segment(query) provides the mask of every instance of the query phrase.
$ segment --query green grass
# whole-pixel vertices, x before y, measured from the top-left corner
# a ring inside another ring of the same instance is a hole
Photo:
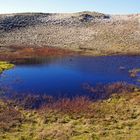
[[[14,65],[4,61],[0,61],[0,73],[1,73],[6,70],[10,69],[14,67]]]
[[[68,140],[112,140],[110,139],[117,140],[123,140],[125,139],[138,140],[140,136],[140,92],[133,92],[135,93],[130,93],[119,95],[114,95],[108,99],[103,101],[92,102],[87,99],[79,98],[72,100],[64,101],[59,101],[51,106],[45,106],[37,110],[26,110],[18,106],[14,106],[10,103],[6,103],[1,100],[0,103],[0,139],[5,140]],[[71,111],[65,111],[73,104]],[[75,111],[75,108],[78,108],[78,111]],[[87,105],[89,110],[86,111]],[[76,103],[80,101],[82,104]],[[86,106],[84,109],[84,104]],[[77,106],[80,105],[80,108]],[[55,109],[52,107],[55,106]]]

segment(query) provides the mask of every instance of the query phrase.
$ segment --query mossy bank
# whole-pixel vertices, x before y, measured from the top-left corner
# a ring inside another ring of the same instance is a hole
[[[10,69],[14,67],[14,65],[4,61],[0,61],[0,74],[4,71]]]

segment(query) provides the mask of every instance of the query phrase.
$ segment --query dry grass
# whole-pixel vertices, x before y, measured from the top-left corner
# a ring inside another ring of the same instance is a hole
[[[41,108],[40,110],[44,112],[51,111],[55,111],[59,113],[62,113],[72,115],[72,116],[77,115],[85,114],[89,115],[87,114],[91,111],[91,107],[92,101],[86,97],[76,97],[72,99],[68,99],[66,98],[58,100],[58,101],[47,104],[42,107]]]
[[[34,46],[24,47],[26,46],[10,46],[8,47],[2,47],[0,50],[0,60],[7,61],[5,60],[10,61],[14,61],[18,62],[23,61],[28,58],[42,57],[53,56],[62,56],[71,55],[75,55],[76,53],[70,50],[62,49],[52,48],[44,47],[46,46],[38,48]]]
[[[91,85],[87,83],[83,84],[83,88],[89,92],[90,93],[94,95],[95,99],[105,99],[109,98],[112,94],[117,93],[117,94],[126,93],[130,93],[136,91],[137,91],[140,89],[134,85],[131,85],[124,82],[115,82],[117,83],[107,84],[104,85],[100,84],[95,86],[91,86]]]
[[[30,140],[86,140],[94,139],[103,140],[109,140],[111,139],[116,140],[120,140],[129,139],[138,140],[140,135],[139,136],[140,128],[140,92],[134,92],[120,95],[115,94],[107,100],[92,102],[88,98],[80,97],[72,100],[68,99],[63,99],[56,102],[51,105],[44,106],[44,107],[38,110],[26,110],[18,107],[11,104],[7,104],[1,101],[0,107],[0,123],[4,121],[5,125],[1,125],[0,135],[0,139],[7,140],[21,140],[25,139]],[[4,126],[10,126],[8,128]]]
[[[13,107],[9,105],[6,103],[4,103],[1,99],[0,101],[0,134],[6,131],[6,132],[11,130],[20,125],[23,119],[21,112],[20,112]]]

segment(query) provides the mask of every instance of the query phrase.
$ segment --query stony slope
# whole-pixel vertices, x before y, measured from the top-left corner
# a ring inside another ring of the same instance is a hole
[[[101,13],[91,12],[78,12],[80,13],[63,14],[59,14],[29,13],[13,14],[5,15],[0,15],[0,46],[9,46],[13,45],[22,46],[34,46],[39,47],[44,46],[62,48],[77,50],[81,50],[83,51],[90,52],[93,54],[114,54],[118,53],[125,54],[132,53],[136,54],[140,54],[140,14],[130,15],[106,15]]]

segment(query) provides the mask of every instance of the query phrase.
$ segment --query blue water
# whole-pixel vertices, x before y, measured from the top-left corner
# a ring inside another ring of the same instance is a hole
[[[45,94],[50,95],[55,97],[62,96],[66,97],[77,96],[88,94],[82,86],[84,83],[88,83],[92,85],[101,84],[113,83],[115,82],[122,81],[133,84],[140,85],[136,78],[130,78],[128,70],[135,68],[140,68],[140,56],[106,56],[98,57],[76,56],[70,56],[68,57],[53,57],[39,58],[29,59],[22,63],[16,65],[13,69],[6,71],[1,75],[0,79],[1,87],[6,87],[9,91],[13,91],[19,94],[23,93],[30,94],[28,93],[37,94],[41,94],[41,95]],[[120,69],[120,67],[124,67],[126,69]]]

